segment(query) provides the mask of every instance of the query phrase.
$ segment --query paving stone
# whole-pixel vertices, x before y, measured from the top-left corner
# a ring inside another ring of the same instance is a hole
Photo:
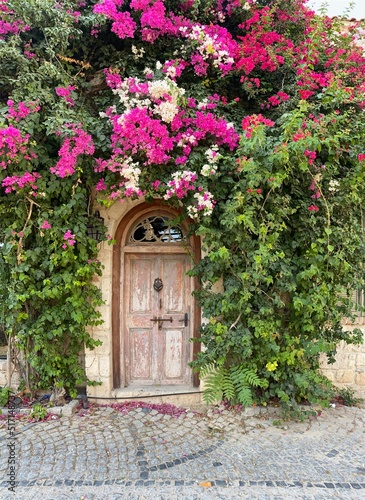
[[[365,409],[338,407],[326,410],[314,420],[299,423],[286,421],[280,429],[272,425],[273,419],[255,409],[250,418],[246,410],[240,415],[222,408],[218,411],[210,410],[204,416],[188,411],[176,419],[153,410],[147,413],[140,408],[123,415],[113,409],[104,407],[81,418],[77,414],[55,421],[41,422],[31,426],[19,421],[16,449],[16,462],[17,498],[24,500],[36,499],[87,498],[114,499],[119,498],[172,499],[205,498],[305,499],[318,500],[335,498],[348,499],[365,497],[365,461],[363,451],[365,424]],[[6,448],[0,446],[0,469],[6,477],[8,455]],[[0,498],[6,500],[15,496],[9,496],[6,483],[0,486]],[[6,429],[2,427],[0,435],[6,441]],[[211,486],[198,486],[205,482]],[[110,419],[111,414],[117,418]]]

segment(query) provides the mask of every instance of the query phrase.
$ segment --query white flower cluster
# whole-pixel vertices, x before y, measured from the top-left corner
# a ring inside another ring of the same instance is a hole
[[[99,116],[102,118],[109,118],[109,115],[107,113],[103,112],[99,112]],[[110,107],[110,111],[113,113],[116,113],[116,106],[114,105]]]
[[[328,190],[332,192],[334,192],[338,191],[339,185],[340,185],[339,181],[333,179],[329,181],[329,186]]]
[[[203,165],[203,166],[200,173],[204,176],[207,177],[216,173],[217,169],[217,164],[219,160],[222,156],[218,151],[218,145],[214,144],[213,146],[205,151],[205,154],[207,158],[207,163]]]
[[[125,109],[125,113],[136,107],[141,108],[147,107],[148,108],[151,104],[151,100],[148,98],[142,98],[142,94],[136,93],[133,94],[133,98],[130,92],[130,86],[132,82],[137,85],[143,83],[137,78],[127,78],[117,88],[112,91],[119,96],[120,101],[123,105]],[[123,121],[123,115],[120,119],[120,123],[124,122]]]
[[[199,25],[195,25],[190,33],[187,32],[185,28],[180,28],[183,35],[190,39],[198,42],[198,51],[204,60],[207,60],[210,56],[214,56],[213,66],[218,67],[222,64],[234,64],[234,59],[229,55],[228,51],[220,49],[220,44],[217,35],[211,36],[204,32],[204,27]]]
[[[165,79],[161,80],[155,80],[151,82],[149,82],[148,87],[151,97],[157,100],[162,98],[166,95],[175,94],[172,89],[170,85],[170,80],[172,82],[171,83],[175,83],[171,80]],[[177,88],[176,84],[175,85]]]
[[[218,20],[218,21],[222,23],[224,22],[226,18],[223,12],[219,11],[215,14],[217,14]]]
[[[187,191],[194,188],[193,185],[196,179],[196,173],[186,170],[182,172],[175,172],[172,176],[172,180],[168,184],[170,188],[167,191],[164,196],[165,201],[169,199],[175,195],[181,199],[186,195]]]
[[[173,80],[167,76],[164,78],[148,82],[148,96],[142,86],[146,84],[137,78],[126,78],[113,92],[119,96],[120,101],[123,105],[125,109],[125,114],[134,108],[145,108],[149,109],[155,114],[159,115],[162,120],[166,123],[171,123],[173,119],[179,111],[179,103],[185,93],[185,89],[179,87]],[[141,92],[130,92],[131,85],[136,86],[141,85]],[[123,114],[119,119],[119,123],[123,124]],[[153,71],[146,67],[146,74]]]
[[[133,44],[131,50],[134,55],[134,59],[137,60],[141,58],[143,58],[145,51],[143,47],[142,48],[138,50],[139,49],[135,46]]]
[[[137,193],[140,191],[139,184],[139,178],[141,173],[141,169],[139,167],[139,162],[133,163],[131,158],[127,158],[121,166],[120,174],[124,179],[124,186],[125,190],[133,191],[133,192]]]
[[[187,182],[194,182],[196,179],[196,175],[194,172],[187,170],[182,171],[184,172],[176,172],[172,174],[172,178],[173,180],[176,184],[182,180],[183,180]]]
[[[165,74],[170,78],[174,79],[176,76],[176,67],[172,65],[166,69]]]
[[[167,76],[163,79],[153,81],[148,84],[150,97],[155,100],[166,99],[155,105],[153,111],[160,116],[165,123],[171,123],[173,119],[179,111],[178,103],[185,92],[185,89],[179,88],[175,82]]]
[[[193,196],[196,200],[196,203],[187,207],[188,215],[194,219],[198,219],[200,214],[207,216],[211,215],[214,207],[214,202],[213,195],[208,191],[202,193],[197,193]]]
[[[177,145],[180,147],[182,147],[188,144],[193,144],[193,145],[197,143],[197,139],[194,134],[184,133],[181,137]]]
[[[242,7],[244,10],[249,11],[251,9],[252,5],[256,4],[256,0],[252,0],[249,2],[250,1],[246,1],[246,2]]]
[[[174,118],[178,112],[179,111],[179,107],[175,104],[171,102],[165,101],[166,102],[162,102],[154,107],[154,112],[160,116],[163,122],[167,123],[171,123]]]
[[[148,75],[152,77],[153,79],[154,75],[154,71],[148,67],[145,67],[143,71],[144,75],[146,76]]]

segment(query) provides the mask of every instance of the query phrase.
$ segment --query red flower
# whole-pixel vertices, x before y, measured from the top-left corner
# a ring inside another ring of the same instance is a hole
[[[319,207],[315,205],[310,205],[308,208],[308,210],[313,212],[313,211],[317,212],[319,211]]]

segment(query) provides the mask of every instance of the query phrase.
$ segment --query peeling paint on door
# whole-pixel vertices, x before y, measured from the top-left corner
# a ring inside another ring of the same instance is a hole
[[[126,254],[125,259],[124,319],[125,329],[125,350],[127,374],[127,385],[172,385],[191,384],[191,370],[188,363],[192,358],[190,338],[191,334],[191,324],[192,294],[191,279],[185,274],[190,268],[190,261],[188,255],[184,253],[167,254],[153,253],[144,253]],[[161,289],[152,286],[157,278],[161,279],[163,285]],[[184,314],[187,314],[189,319],[185,327]]]

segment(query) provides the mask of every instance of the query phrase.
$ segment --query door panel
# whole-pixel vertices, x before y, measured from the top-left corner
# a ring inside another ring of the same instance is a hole
[[[186,289],[185,277],[187,278],[185,274],[186,272],[185,266],[186,262],[174,256],[175,257],[167,259],[166,256],[163,260],[163,282],[167,284],[164,296],[166,313],[183,313],[184,307],[186,304],[186,297],[183,296]]]
[[[164,377],[166,381],[170,380],[183,378],[183,368],[182,364],[183,360],[184,344],[184,337],[181,330],[173,330],[171,329],[166,331],[165,335],[164,356]]]
[[[132,260],[132,265],[130,275],[130,288],[133,292],[130,297],[130,313],[145,313],[152,314],[152,299],[151,270],[153,267],[153,262],[150,258],[144,257]]]
[[[136,254],[125,255],[124,326],[124,339],[126,379],[127,385],[144,385],[191,384],[191,370],[187,363],[191,360],[190,330],[191,326],[191,279],[185,274],[189,267],[189,257],[185,254]],[[152,287],[156,278],[161,278],[163,286],[159,292]],[[189,319],[188,326],[184,324],[184,313],[188,313]]]
[[[131,328],[130,331],[131,343],[130,341],[131,349],[131,378],[134,380],[147,380],[151,379],[151,352],[152,354],[151,330],[144,330]]]

